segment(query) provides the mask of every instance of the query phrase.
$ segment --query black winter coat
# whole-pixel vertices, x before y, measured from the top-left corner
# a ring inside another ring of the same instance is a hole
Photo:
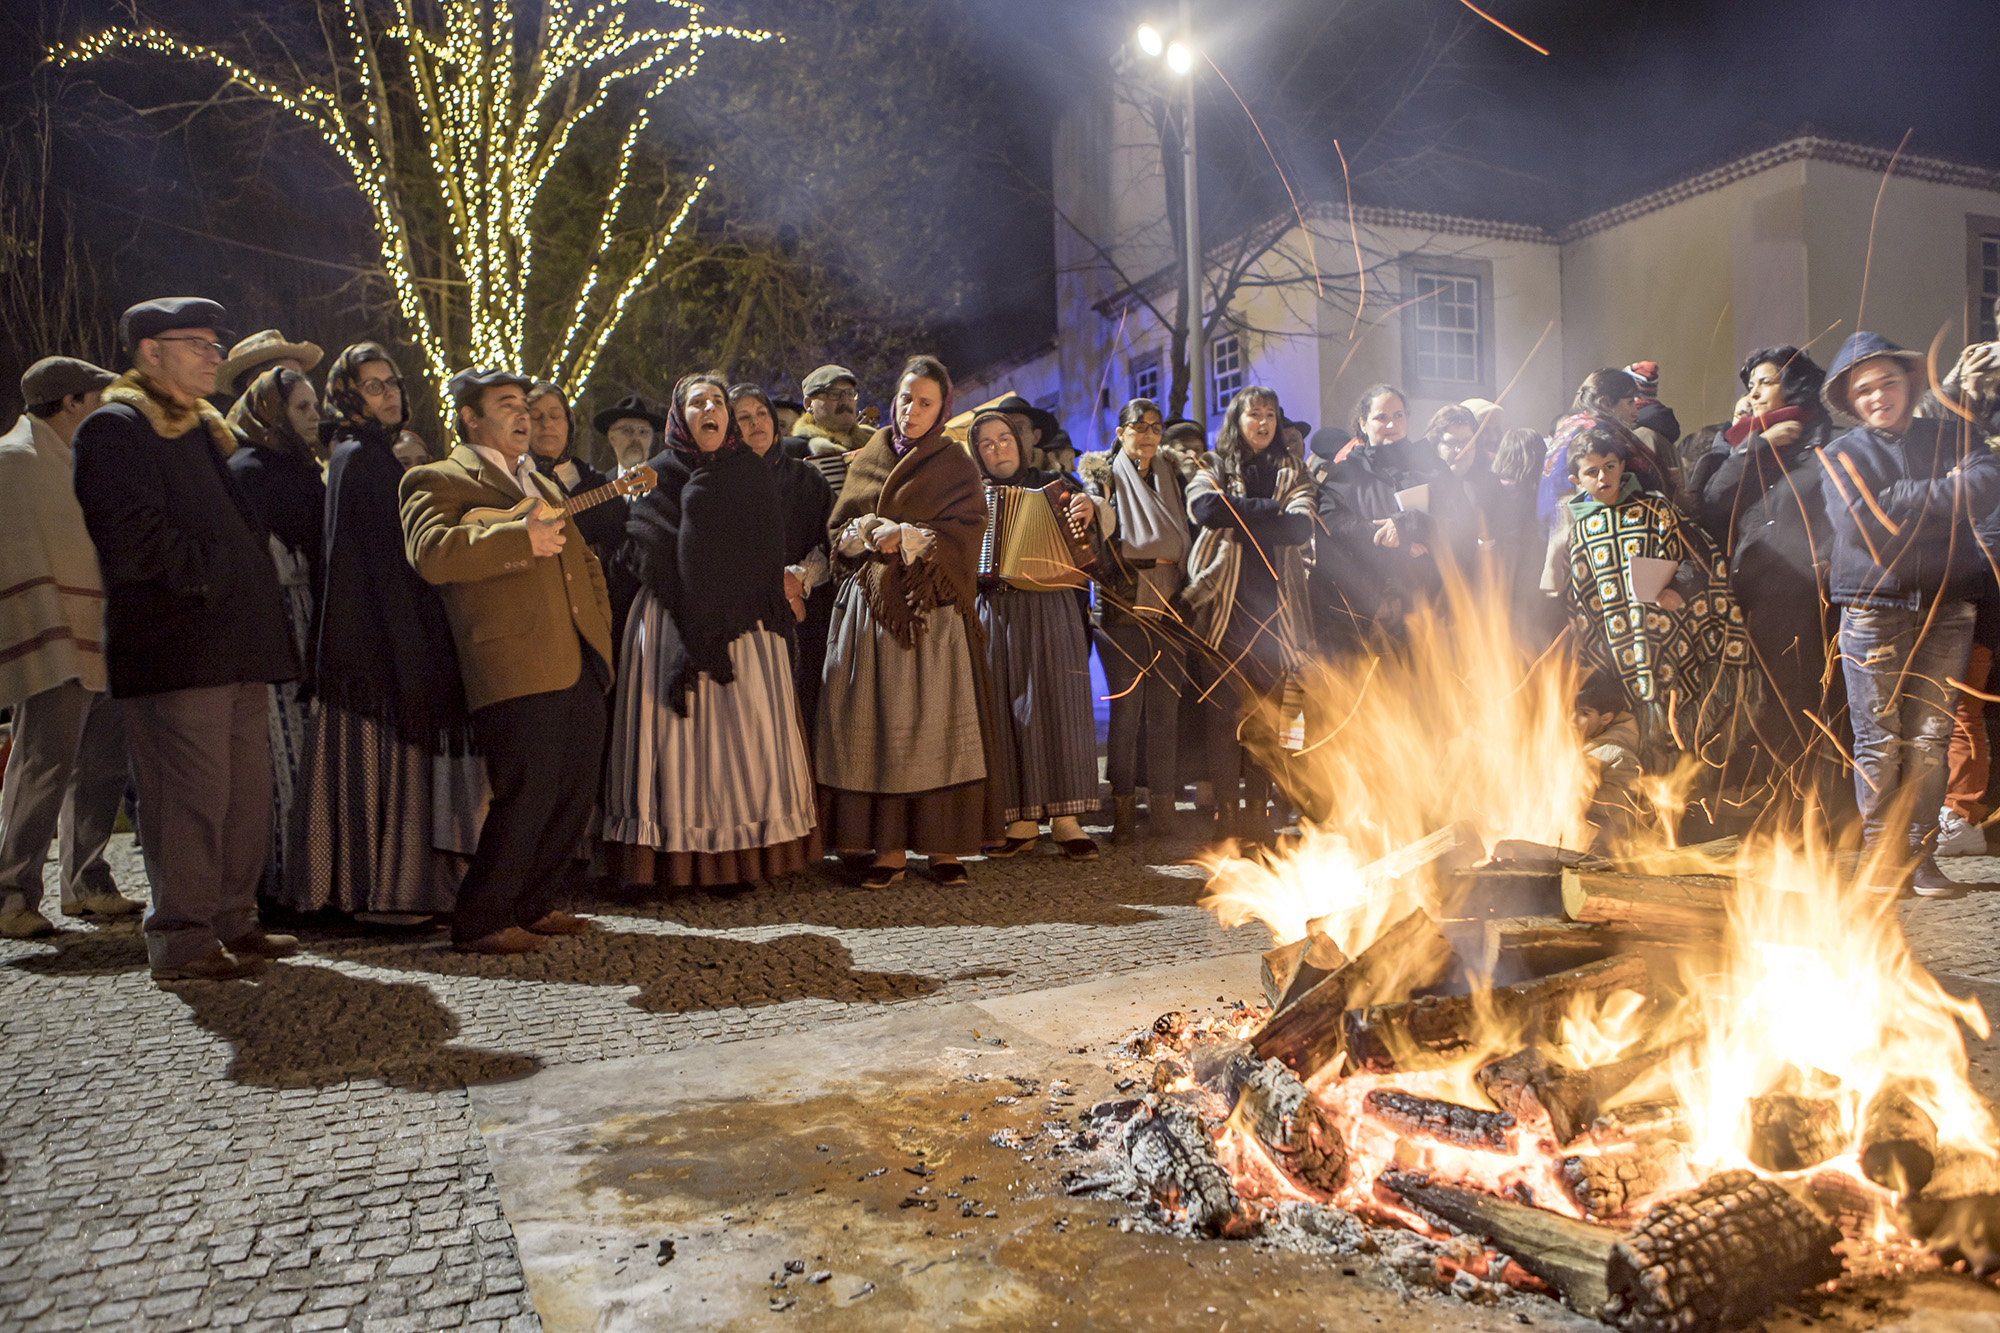
[[[1832,529],[1823,492],[1825,474],[1819,455],[1833,433],[1828,420],[1818,416],[1795,443],[1774,449],[1762,434],[1752,434],[1741,450],[1733,449],[1718,435],[1716,447],[1696,462],[1687,490],[1688,506],[1697,522],[1729,557],[1732,579],[1740,602],[1747,606],[1806,593],[1813,603],[1832,550]]]
[[[277,575],[262,525],[235,485],[215,441],[201,423],[173,440],[160,435],[136,406],[111,402],[85,418],[73,441],[75,491],[97,550],[106,590],[105,643],[110,693],[119,698],[236,684],[293,680],[300,674]]]
[[[787,455],[782,448],[774,445],[762,456],[772,472],[777,487],[784,526],[784,558],[787,566],[799,564],[815,549],[826,549],[829,543],[828,524],[835,498],[820,472],[804,460]],[[831,579],[817,591],[831,591]]]
[[[1451,518],[1450,527],[1476,535],[1462,487],[1443,462],[1427,452],[1420,440],[1405,440],[1373,447],[1359,441],[1347,447],[1327,470],[1321,489],[1320,524],[1333,536],[1348,559],[1366,568],[1366,578],[1347,577],[1351,586],[1376,589],[1389,596],[1436,592],[1441,585],[1437,561],[1439,520]],[[1396,492],[1420,485],[1430,486],[1430,512],[1401,511]],[[1373,538],[1380,519],[1394,519],[1399,542],[1395,549],[1376,545]],[[1427,547],[1423,557],[1410,554],[1414,543]]]
[[[230,457],[227,464],[235,482],[268,533],[295,553],[304,553],[311,570],[310,586],[316,603],[321,594],[326,488],[316,461],[299,452],[246,444]]]

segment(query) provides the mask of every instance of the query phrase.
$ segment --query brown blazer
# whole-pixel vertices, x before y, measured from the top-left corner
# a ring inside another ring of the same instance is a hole
[[[402,476],[399,492],[407,558],[422,579],[439,587],[453,632],[469,707],[474,710],[513,698],[570,688],[583,670],[579,634],[610,667],[612,660],[610,608],[602,569],[571,518],[564,521],[566,544],[558,557],[535,559],[524,519],[481,529],[459,523],[465,511],[483,507],[510,508],[525,498],[514,479],[493,467],[463,442],[444,461],[412,468]],[[559,504],[564,497],[546,478],[534,478],[547,500]]]

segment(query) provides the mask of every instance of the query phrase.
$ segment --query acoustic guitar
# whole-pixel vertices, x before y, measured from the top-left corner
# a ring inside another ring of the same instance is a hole
[[[484,507],[468,510],[460,518],[459,523],[483,529],[539,515],[559,514],[569,516],[620,496],[644,496],[656,486],[657,474],[649,467],[640,465],[610,483],[567,498],[559,504],[550,502],[538,496],[529,496],[510,508]]]

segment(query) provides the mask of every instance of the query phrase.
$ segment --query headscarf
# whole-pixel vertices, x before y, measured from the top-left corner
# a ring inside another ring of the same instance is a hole
[[[303,375],[288,367],[277,367],[259,374],[230,410],[227,419],[231,427],[250,445],[276,453],[295,455],[308,461],[315,461],[313,446],[296,432],[289,417],[288,402],[297,385],[306,381]]]
[[[392,440],[408,420],[409,398],[407,392],[402,395],[403,415],[394,425],[386,426],[373,416],[359,388],[360,369],[366,364],[380,362],[388,365],[392,373],[401,376],[396,364],[381,345],[373,342],[363,342],[349,346],[336,357],[328,372],[321,433],[323,441],[342,426],[371,431],[386,430]]]
[[[966,437],[966,446],[985,480],[995,485],[1019,485],[1024,475],[1032,470],[1015,419],[1016,415],[988,409],[977,414],[968,429]],[[992,475],[978,452],[976,443],[979,430],[986,422],[998,420],[1006,425],[1016,444],[1017,462],[1015,472],[1006,478],[999,478]]]
[[[721,390],[725,405],[725,433],[722,445],[714,452],[719,455],[734,451],[751,452],[741,434],[732,411],[728,409],[729,386],[717,375],[706,372],[698,372],[684,377],[675,384],[667,421],[666,448],[692,458],[705,456],[694,438],[688,422],[685,406],[686,400],[696,385],[703,383],[713,384]]]

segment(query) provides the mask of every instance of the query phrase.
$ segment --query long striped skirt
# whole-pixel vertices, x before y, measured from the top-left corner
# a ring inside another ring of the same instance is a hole
[[[603,834],[614,870],[626,884],[711,885],[763,880],[796,871],[820,856],[812,773],[803,741],[787,643],[780,635],[760,628],[741,635],[729,645],[735,680],[726,686],[703,674],[690,695],[686,717],[675,711],[666,696],[667,677],[681,646],[671,618],[649,592],[641,592],[628,618],[612,725],[603,806]]]
[[[1089,648],[1081,613],[1074,595],[1066,591],[1042,592],[1003,588],[979,593],[978,607],[998,721],[991,754],[992,780],[999,783],[1007,821],[1036,820],[1092,812],[1100,806],[1094,724],[1090,698]]]
[[[269,685],[268,734],[273,769],[274,811],[270,845],[259,894],[274,900],[283,900],[285,878],[285,852],[296,805],[301,771],[305,762],[310,719],[308,704],[300,699],[300,682],[290,681]],[[302,661],[306,659],[308,633],[312,618],[312,593],[308,583],[292,583],[282,587],[289,626]]]

